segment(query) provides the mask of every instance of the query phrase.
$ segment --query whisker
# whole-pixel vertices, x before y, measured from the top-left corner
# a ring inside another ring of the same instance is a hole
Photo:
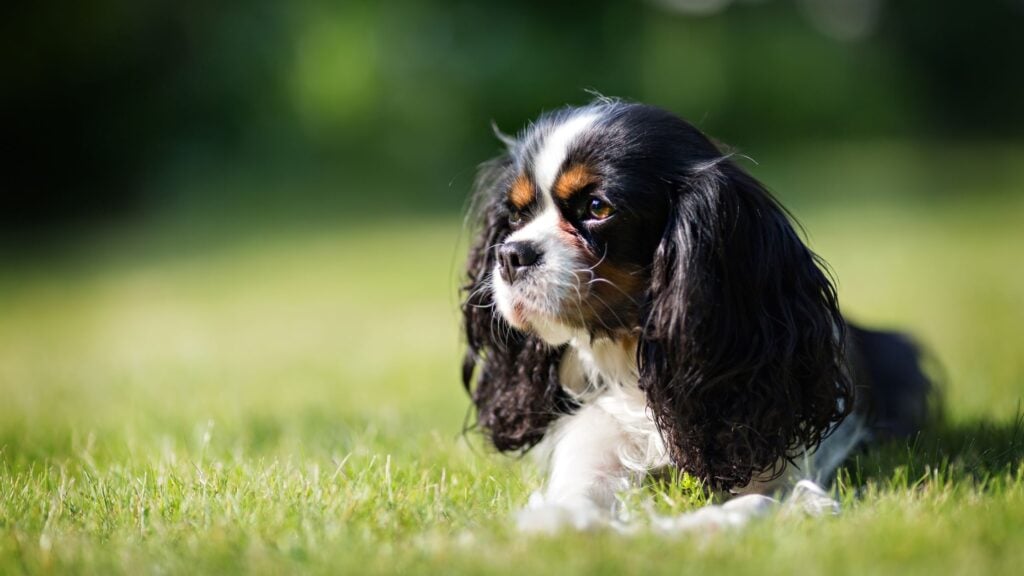
[[[639,306],[639,302],[632,296],[620,287],[614,283],[607,279],[603,278],[594,278],[588,281],[588,285],[592,285],[597,284],[604,283],[610,286],[616,290],[626,298],[633,304]]]

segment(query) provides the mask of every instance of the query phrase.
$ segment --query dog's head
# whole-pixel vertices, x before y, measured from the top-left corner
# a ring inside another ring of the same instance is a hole
[[[500,451],[527,449],[541,439],[550,421],[574,405],[557,380],[565,344],[605,338],[636,346],[639,382],[675,465],[719,487],[745,485],[754,475],[777,473],[797,451],[815,447],[851,407],[851,386],[843,365],[843,323],[832,284],[772,196],[697,129],[663,109],[603,99],[586,107],[564,109],[542,117],[516,138],[506,138],[508,153],[484,166],[477,181],[475,218],[483,223],[469,256],[464,316],[469,348],[464,366],[463,383],[471,390],[480,424]]]

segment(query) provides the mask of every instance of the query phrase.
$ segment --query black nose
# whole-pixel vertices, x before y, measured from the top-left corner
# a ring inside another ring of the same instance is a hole
[[[512,283],[527,269],[537,263],[541,255],[532,243],[524,241],[514,241],[503,244],[498,250],[501,277],[508,283]]]

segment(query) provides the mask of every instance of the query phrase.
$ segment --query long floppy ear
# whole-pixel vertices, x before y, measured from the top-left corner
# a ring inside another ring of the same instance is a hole
[[[513,329],[498,313],[493,298],[492,275],[496,262],[496,248],[510,232],[503,188],[508,185],[511,160],[504,156],[483,165],[478,174],[469,218],[483,224],[469,252],[462,304],[464,327],[468,344],[462,367],[462,381],[476,408],[476,423],[487,435],[498,450],[504,452],[530,449],[541,440],[549,424],[560,415],[572,410],[574,403],[560,385],[558,374],[564,348],[552,348],[537,338]]]
[[[691,171],[671,200],[672,212],[652,266],[651,290],[638,353],[641,386],[675,464],[720,490],[744,486],[751,480],[777,477],[796,454],[805,449],[812,451],[852,407],[852,387],[843,363],[844,326],[833,285],[819,266],[818,258],[806,247],[773,197],[757,181],[727,159]]]

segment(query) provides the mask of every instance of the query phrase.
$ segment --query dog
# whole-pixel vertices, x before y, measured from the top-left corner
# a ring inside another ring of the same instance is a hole
[[[658,107],[601,97],[587,105],[548,112],[514,138],[496,131],[507,152],[480,166],[469,216],[477,231],[469,251],[461,311],[467,344],[461,379],[472,401],[476,425],[500,453],[521,453],[534,449],[549,473],[546,484],[517,516],[522,530],[584,529],[625,522],[618,496],[651,474],[675,468],[700,480],[707,489],[736,497],[728,503],[679,518],[662,519],[662,526],[684,528],[739,524],[771,508],[779,494],[803,495],[804,509],[831,512],[837,507],[821,487],[851,452],[870,442],[913,434],[925,423],[931,383],[922,371],[918,347],[902,334],[866,330],[849,323],[840,312],[836,290],[824,262],[804,244],[784,207],[734,159],[690,123]]]

